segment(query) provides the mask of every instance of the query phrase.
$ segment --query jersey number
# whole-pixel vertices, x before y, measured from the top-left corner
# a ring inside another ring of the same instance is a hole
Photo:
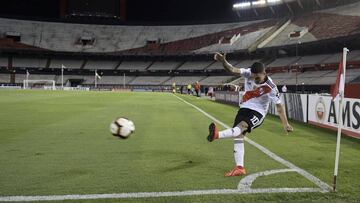
[[[257,125],[259,121],[258,116],[257,118],[254,114],[253,118],[250,119],[251,123],[252,121],[253,126]]]

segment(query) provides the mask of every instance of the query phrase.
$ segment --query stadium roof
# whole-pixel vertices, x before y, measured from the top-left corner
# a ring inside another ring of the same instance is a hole
[[[234,22],[270,18],[277,18],[337,6],[359,1],[360,0],[209,0],[205,1],[183,0],[110,0],[105,1],[97,0],[53,0],[49,1],[33,0],[4,0],[0,2],[0,16],[7,17],[48,21],[57,21],[96,24],[140,24],[145,25],[168,24],[193,24],[216,23]]]

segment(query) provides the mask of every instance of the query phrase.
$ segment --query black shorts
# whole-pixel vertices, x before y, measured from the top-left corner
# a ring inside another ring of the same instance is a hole
[[[233,126],[234,127],[236,126],[242,121],[246,122],[248,125],[248,129],[244,130],[242,134],[245,134],[246,132],[250,133],[252,129],[254,129],[258,127],[262,124],[263,120],[263,115],[256,111],[246,108],[240,108],[236,116]]]

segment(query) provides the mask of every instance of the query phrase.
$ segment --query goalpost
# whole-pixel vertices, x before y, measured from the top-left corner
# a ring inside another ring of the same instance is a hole
[[[39,87],[48,90],[56,90],[55,84],[55,80],[31,80],[25,79],[23,82],[23,89],[39,88],[35,86],[41,86]],[[30,83],[30,87],[29,85]]]

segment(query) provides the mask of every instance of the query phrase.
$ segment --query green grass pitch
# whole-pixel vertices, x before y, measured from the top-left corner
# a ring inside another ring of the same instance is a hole
[[[236,189],[241,177],[223,177],[224,173],[233,167],[233,140],[222,140],[211,143],[206,142],[207,129],[211,120],[169,93],[137,93],[50,91],[0,90],[0,196],[29,195],[107,194],[114,193],[149,192],[160,192],[217,189]],[[331,185],[335,153],[336,133],[292,121],[295,131],[288,136],[284,135],[278,118],[268,115],[263,125],[250,134],[250,138],[281,157],[291,162]],[[264,201],[283,202],[360,202],[360,141],[343,137],[341,147],[340,167],[338,181],[338,193],[294,193],[215,195],[121,199],[69,200],[63,202],[236,202],[260,202]],[[296,173],[281,173],[256,179],[251,188],[316,187],[313,183]],[[246,142],[245,151],[245,165],[249,174],[275,169],[287,168]],[[236,114],[237,108],[202,99],[181,95],[183,99],[201,108],[226,124],[231,125]],[[109,131],[109,123],[118,116],[124,116],[134,121],[137,131],[128,139],[122,140],[112,136]]]

